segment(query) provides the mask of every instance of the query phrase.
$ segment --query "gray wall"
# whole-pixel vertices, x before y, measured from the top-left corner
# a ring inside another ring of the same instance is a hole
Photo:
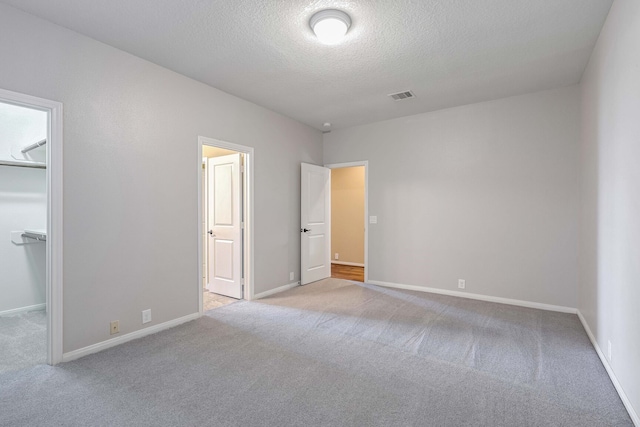
[[[582,80],[582,230],[579,307],[605,355],[609,340],[612,346],[611,366],[637,414],[640,410],[640,311],[637,306],[640,301],[640,47],[640,3],[636,0],[615,0]]]
[[[378,215],[378,223],[369,225],[369,280],[456,290],[458,278],[466,279],[466,292],[572,307],[577,305],[579,88],[574,86],[560,89],[449,109],[335,131],[324,135],[324,164],[363,160],[369,160],[369,215]]]
[[[147,327],[197,312],[197,136],[201,135],[255,147],[255,291],[261,292],[289,283],[289,272],[294,271],[299,278],[299,196],[300,162],[322,163],[322,137],[319,131],[98,42],[0,4],[0,84],[2,88],[59,101],[64,104],[64,351],[67,352],[109,339],[109,320],[120,319],[121,335],[141,329],[141,309],[152,308],[153,320]]]

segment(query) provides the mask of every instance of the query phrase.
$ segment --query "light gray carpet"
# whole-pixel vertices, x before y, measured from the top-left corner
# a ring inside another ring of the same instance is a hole
[[[46,362],[47,343],[46,332],[47,328],[46,323],[46,313],[43,309],[39,311],[28,312],[7,316],[0,316],[0,375],[1,373],[41,364]]]
[[[141,426],[605,426],[628,426],[633,425],[576,316],[464,299],[383,288],[333,279],[302,287],[256,302],[239,302],[211,311],[199,320],[57,367],[42,366],[0,375],[0,425]]]

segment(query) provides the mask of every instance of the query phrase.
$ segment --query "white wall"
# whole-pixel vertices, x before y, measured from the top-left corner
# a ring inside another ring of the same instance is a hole
[[[46,171],[41,169],[5,166],[0,166],[0,313],[46,303],[45,289],[46,261],[45,243],[33,243],[17,245],[12,242],[10,236],[12,231],[28,229],[46,229]],[[0,159],[15,160],[12,156],[12,149],[22,148],[47,137],[47,114],[41,111],[0,103]],[[46,145],[29,152],[34,160],[46,161]]]
[[[255,147],[255,292],[262,292],[289,283],[289,272],[294,271],[299,278],[300,162],[322,163],[322,138],[320,132],[280,115],[73,32],[0,4],[0,84],[3,88],[62,102],[64,106],[64,351],[67,352],[109,339],[109,320],[120,320],[120,335],[141,329],[141,310],[151,308],[154,320],[146,327],[198,312],[197,235],[197,170],[198,166],[197,137],[201,135]]]
[[[582,230],[579,307],[605,355],[609,340],[612,345],[611,367],[635,410],[637,416],[640,409],[640,288],[640,4],[637,0],[615,0],[582,80]]]
[[[378,223],[369,225],[369,276],[371,280],[455,290],[459,278],[466,279],[466,292],[572,307],[577,306],[579,88],[575,86],[449,109],[335,131],[324,135],[324,164],[364,160],[369,160],[369,215],[377,215]]]

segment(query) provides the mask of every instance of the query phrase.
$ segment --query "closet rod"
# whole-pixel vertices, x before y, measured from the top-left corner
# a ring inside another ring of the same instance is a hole
[[[42,163],[29,162],[25,161],[16,161],[0,160],[0,166],[13,166],[20,167],[37,168],[46,169],[46,164]]]
[[[44,139],[43,140],[36,142],[28,146],[24,147],[21,151],[23,154],[34,149],[42,146],[46,144],[48,140]]]

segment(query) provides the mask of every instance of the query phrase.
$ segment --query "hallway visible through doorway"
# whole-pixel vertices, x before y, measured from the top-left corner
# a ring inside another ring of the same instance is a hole
[[[362,282],[365,280],[365,166],[350,166],[331,168],[331,277]]]
[[[242,295],[242,246],[243,197],[242,193],[243,183],[242,167],[244,158],[242,154],[235,151],[207,145],[202,146],[202,167],[203,249],[203,311],[214,309],[237,301]]]
[[[205,137],[199,135],[198,140],[198,219],[198,301],[200,313],[243,299],[249,300],[253,299],[253,186],[254,149],[251,147]]]

